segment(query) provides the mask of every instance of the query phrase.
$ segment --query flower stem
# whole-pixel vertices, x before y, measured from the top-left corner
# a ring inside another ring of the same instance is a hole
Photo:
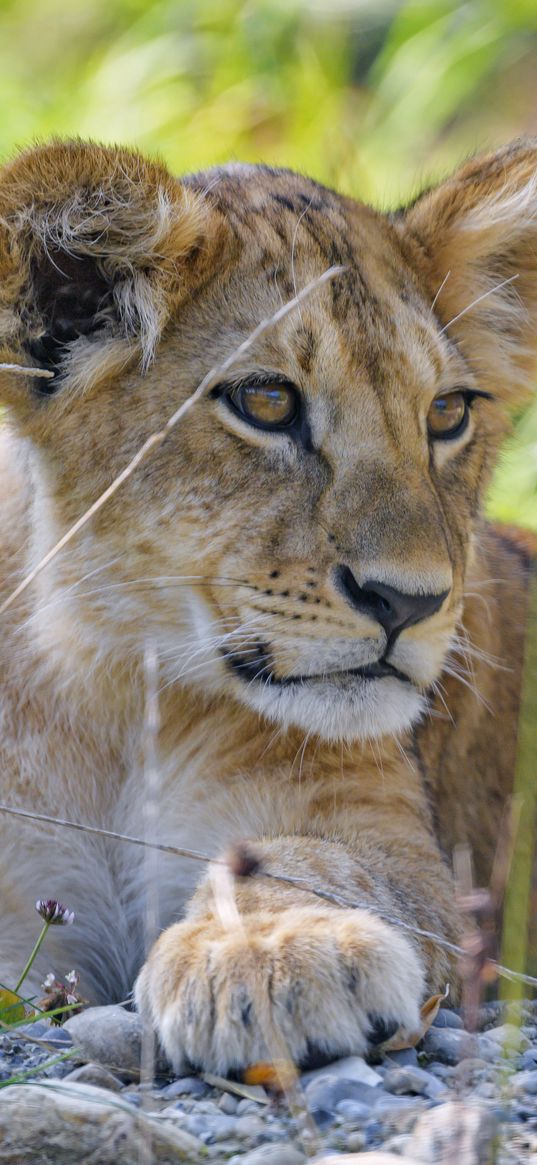
[[[46,935],[50,925],[50,922],[45,922],[34,946],[15,987],[14,992],[18,993],[21,986],[28,974],[37,955]]]

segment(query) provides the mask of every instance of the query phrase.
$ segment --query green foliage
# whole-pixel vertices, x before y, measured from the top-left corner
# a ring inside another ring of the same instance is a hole
[[[534,0],[321,0],[70,0],[0,0],[0,153],[5,157],[17,146],[54,134],[91,136],[106,142],[124,141],[161,154],[178,173],[234,158],[291,166],[356,195],[389,207],[410,196],[420,183],[439,177],[475,147],[493,146],[536,128],[537,88],[537,11]],[[537,410],[521,422],[494,484],[490,504],[495,515],[537,527]]]

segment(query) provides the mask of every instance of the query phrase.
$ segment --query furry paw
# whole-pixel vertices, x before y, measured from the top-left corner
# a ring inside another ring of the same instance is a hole
[[[419,1009],[424,989],[424,974],[417,952],[403,933],[364,910],[333,910],[309,907],[285,909],[280,915],[265,912],[243,915],[241,930],[229,933],[212,917],[182,922],[167,929],[156,943],[136,982],[135,997],[139,1010],[150,1017],[168,1057],[178,1074],[193,1066],[225,1075],[271,1057],[265,1034],[274,1026],[283,1038],[292,1059],[298,1065],[360,1052],[390,1036],[398,1027],[410,1032],[419,1028]]]

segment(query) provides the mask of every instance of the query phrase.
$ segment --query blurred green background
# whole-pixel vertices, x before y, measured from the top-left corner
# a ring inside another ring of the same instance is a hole
[[[70,0],[0,0],[0,155],[5,158],[16,147],[53,134],[89,135],[106,142],[127,142],[160,154],[177,173],[232,158],[290,166],[384,207],[393,206],[415,193],[421,184],[444,174],[470,151],[500,144],[518,134],[537,133],[537,0],[433,0],[409,3],[397,0]],[[518,419],[514,437],[508,443],[490,495],[490,511],[496,516],[537,528],[537,411],[536,407]]]

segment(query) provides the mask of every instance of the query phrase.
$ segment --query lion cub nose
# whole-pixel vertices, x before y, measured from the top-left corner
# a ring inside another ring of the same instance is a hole
[[[361,586],[347,566],[342,565],[337,568],[337,581],[340,590],[351,605],[362,613],[374,618],[384,629],[388,638],[393,639],[400,631],[429,617],[438,611],[449,593],[447,590],[439,594],[407,594],[376,580],[368,580]]]

